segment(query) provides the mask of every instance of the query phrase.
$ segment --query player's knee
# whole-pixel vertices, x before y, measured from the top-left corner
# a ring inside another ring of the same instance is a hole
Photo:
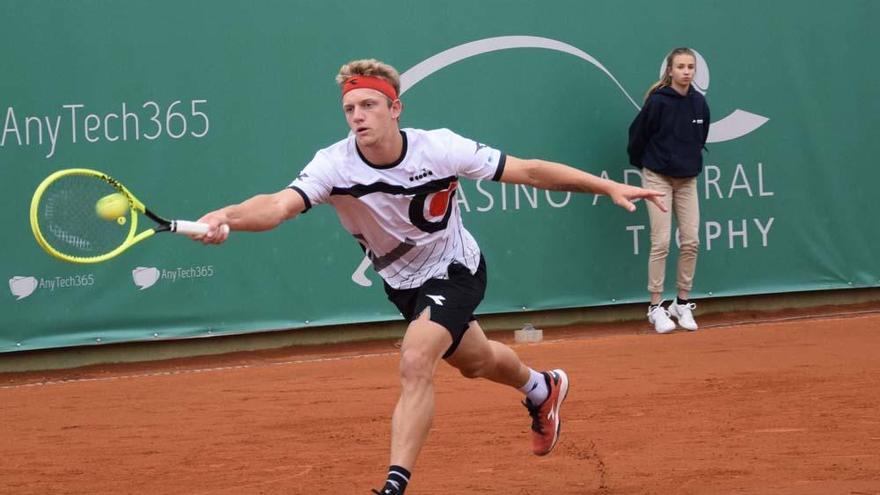
[[[401,354],[400,364],[399,369],[402,382],[412,382],[431,378],[433,367],[433,362],[429,356],[421,350],[415,349],[408,349]]]

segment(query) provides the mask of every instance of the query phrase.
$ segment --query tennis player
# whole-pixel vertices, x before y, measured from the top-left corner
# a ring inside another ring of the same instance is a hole
[[[373,59],[345,63],[336,77],[341,89],[342,109],[352,133],[346,138],[318,152],[287,188],[272,194],[262,194],[204,215],[199,221],[212,225],[208,234],[194,238],[208,244],[222,244],[228,235],[220,226],[245,232],[270,230],[317,205],[327,203],[334,207],[343,226],[359,242],[384,282],[385,292],[409,323],[401,345],[399,371],[402,389],[392,417],[390,467],[383,489],[373,492],[382,495],[404,495],[418,456],[428,436],[434,413],[434,373],[441,358],[467,378],[483,378],[521,390],[525,397],[523,402],[531,418],[532,453],[548,455],[557,443],[561,426],[560,409],[568,393],[569,379],[563,370],[536,371],[523,364],[513,350],[499,342],[489,341],[473,315],[486,289],[486,262],[475,239],[464,227],[455,195],[461,177],[529,185],[544,189],[605,194],[617,205],[634,212],[633,199],[644,198],[663,208],[658,192],[606,180],[565,165],[539,160],[520,159],[446,129],[425,131],[398,126],[403,107],[399,97],[399,74],[393,67]]]

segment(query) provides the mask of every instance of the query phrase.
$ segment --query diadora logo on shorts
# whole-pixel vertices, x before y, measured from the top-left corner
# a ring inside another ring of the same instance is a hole
[[[425,59],[401,74],[400,81],[401,95],[425,78],[446,67],[475,56],[496,51],[521,48],[536,48],[552,50],[569,54],[587,62],[599,69],[614,83],[638,111],[640,107],[609,70],[591,55],[571,45],[553,39],[533,36],[503,36],[479,40],[456,46]],[[766,117],[736,108],[730,115],[710,124],[707,142],[712,143],[733,140],[752,132],[768,121]],[[709,66],[700,53],[695,51],[698,67],[693,83],[697,90],[704,94],[708,91],[710,78]],[[661,75],[665,65],[665,53],[661,61]]]
[[[439,295],[426,295],[426,297],[430,298],[434,303],[435,304],[439,306],[443,306],[443,302],[446,300],[445,296]]]

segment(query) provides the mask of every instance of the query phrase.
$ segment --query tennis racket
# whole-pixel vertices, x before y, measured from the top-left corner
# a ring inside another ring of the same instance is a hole
[[[129,248],[159,232],[171,232],[187,235],[206,234],[210,228],[208,224],[182,220],[166,220],[151,211],[118,181],[101,172],[89,169],[76,168],[57,171],[43,180],[34,193],[30,208],[30,223],[37,242],[47,253],[61,260],[74,263],[98,263],[114,258]],[[155,222],[155,226],[137,233],[140,213]]]

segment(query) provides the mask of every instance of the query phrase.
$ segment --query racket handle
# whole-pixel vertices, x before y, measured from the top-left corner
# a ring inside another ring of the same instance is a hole
[[[210,230],[210,226],[204,223],[182,220],[176,220],[171,222],[171,231],[177,233],[185,235],[201,235],[205,234]],[[229,230],[228,225],[224,224],[221,227],[224,233],[228,234]]]

